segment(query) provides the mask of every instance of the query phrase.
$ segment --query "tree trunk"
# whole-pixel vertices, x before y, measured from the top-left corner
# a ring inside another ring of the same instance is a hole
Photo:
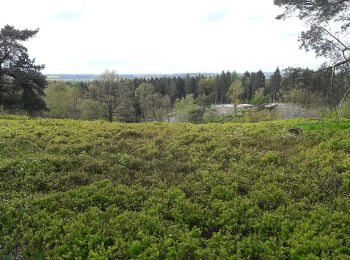
[[[109,122],[113,122],[113,109],[110,107],[109,106],[108,113],[108,120]]]

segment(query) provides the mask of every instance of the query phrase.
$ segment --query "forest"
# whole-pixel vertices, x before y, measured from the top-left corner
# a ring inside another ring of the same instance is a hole
[[[278,67],[268,79],[262,71],[239,73],[235,71],[223,71],[213,76],[198,75],[194,76],[189,74],[185,77],[162,76],[149,78],[138,78],[126,79],[121,77],[113,70],[105,70],[97,80],[75,82],[48,80],[42,72],[45,66],[36,64],[34,59],[29,58],[28,49],[22,44],[37,34],[39,30],[19,30],[7,24],[0,33],[0,112],[7,114],[23,114],[31,116],[57,118],[127,122],[184,122],[199,123],[222,122],[249,122],[249,117],[264,115],[262,121],[267,118],[279,119],[278,114],[265,108],[269,104],[288,103],[297,104],[307,110],[317,110],[320,118],[331,115],[348,118],[350,113],[349,94],[349,49],[346,44],[326,29],[312,28],[309,34],[302,33],[301,39],[304,49],[313,48],[317,55],[329,57],[329,61],[316,70],[289,67],[281,70]],[[232,104],[235,111],[228,116],[216,115],[212,105]],[[237,112],[236,107],[241,104],[248,104],[255,108]]]
[[[211,105],[224,104],[251,104],[261,109],[264,104],[281,102],[298,104],[306,109],[310,107],[331,113],[337,106],[346,92],[347,73],[337,73],[332,90],[329,89],[331,71],[325,71],[318,76],[316,81],[312,79],[315,71],[301,68],[287,68],[281,72],[278,67],[270,78],[266,79],[262,71],[241,73],[225,71],[212,77],[199,76],[169,77],[150,78],[122,79],[112,71],[107,71],[97,80],[90,82],[76,82],[50,81],[46,90],[45,100],[48,110],[43,116],[58,118],[66,118],[92,120],[97,119],[104,119],[109,121],[132,122],[169,121],[169,117],[173,117],[179,122],[188,122],[197,123],[206,122],[205,112],[210,110]],[[346,102],[340,112],[343,117],[348,117],[349,104]],[[222,122],[238,122],[241,118],[233,116],[227,118]]]

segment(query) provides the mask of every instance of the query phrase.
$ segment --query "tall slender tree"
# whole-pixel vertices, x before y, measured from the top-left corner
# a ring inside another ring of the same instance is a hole
[[[228,92],[228,95],[231,101],[234,105],[234,115],[237,116],[237,105],[241,103],[242,99],[242,95],[244,94],[244,87],[243,89],[242,81],[239,79],[235,80],[237,81],[232,82]]]
[[[269,86],[268,90],[269,90],[271,96],[272,102],[276,102],[275,101],[278,96],[278,94],[280,90],[281,86],[281,82],[282,78],[279,68],[277,68],[275,72],[273,74],[270,79]]]
[[[251,99],[253,95],[251,80],[251,74],[247,71],[243,74],[242,79],[242,85],[244,89],[244,96],[245,102],[249,102]]]

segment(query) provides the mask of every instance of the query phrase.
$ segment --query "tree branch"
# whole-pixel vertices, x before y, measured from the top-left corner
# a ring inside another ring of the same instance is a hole
[[[344,47],[343,51],[346,50],[350,49],[349,48],[349,47],[345,45],[341,40],[340,42],[340,39],[333,35],[330,31],[323,27],[319,26],[318,26],[314,28],[320,29],[324,31],[328,34],[340,44]]]
[[[350,84],[349,82],[349,87],[345,93],[339,105],[339,110],[341,108],[346,98],[350,91]]]

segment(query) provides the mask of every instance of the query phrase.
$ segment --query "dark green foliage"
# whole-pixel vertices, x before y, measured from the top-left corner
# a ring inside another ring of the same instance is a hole
[[[40,71],[45,67],[42,65],[35,65],[35,61],[30,59],[26,48],[20,42],[24,42],[33,37],[37,34],[38,30],[16,30],[13,26],[7,25],[0,31],[0,104],[4,109],[21,110],[28,111],[30,115],[35,112],[46,108],[45,104],[42,98],[46,84],[46,78]]]
[[[252,100],[255,93],[258,89],[265,89],[265,76],[261,70],[257,71],[259,72],[251,72],[253,73],[245,72],[243,75],[241,81],[242,81],[242,85],[244,89],[244,94],[242,98],[244,100],[248,103]]]
[[[271,96],[271,100],[273,104],[274,101],[278,99],[280,93],[282,77],[280,71],[278,67],[271,77],[269,82],[269,86],[267,88],[267,94]]]
[[[242,78],[242,83],[243,87],[245,90],[245,99],[243,99],[247,102],[249,102],[253,96],[253,94],[254,94],[252,89],[250,76],[251,76],[249,72],[247,72],[249,71],[245,72]]]
[[[344,44],[339,42],[346,40],[350,22],[349,16],[350,12],[350,0],[321,0],[311,1],[289,0],[274,0],[274,4],[284,8],[284,12],[276,18],[279,19],[285,19],[295,14],[297,15],[299,19],[304,21],[308,27],[306,31],[301,32],[300,40],[301,42],[301,46],[307,50],[314,50],[318,56],[323,56],[334,60],[343,60],[349,58],[343,56],[343,50],[350,48],[344,48]]]
[[[267,259],[334,258],[345,259],[350,257],[349,215],[350,211],[350,122],[339,123],[296,120],[255,124],[218,124],[202,125],[180,124],[125,124],[96,121],[92,122],[63,120],[33,120],[17,117],[0,118],[0,256],[5,259],[13,250],[18,250],[23,258],[38,259],[42,258],[125,259],[209,259],[244,258]],[[304,131],[298,137],[288,132],[289,128],[300,128]]]

